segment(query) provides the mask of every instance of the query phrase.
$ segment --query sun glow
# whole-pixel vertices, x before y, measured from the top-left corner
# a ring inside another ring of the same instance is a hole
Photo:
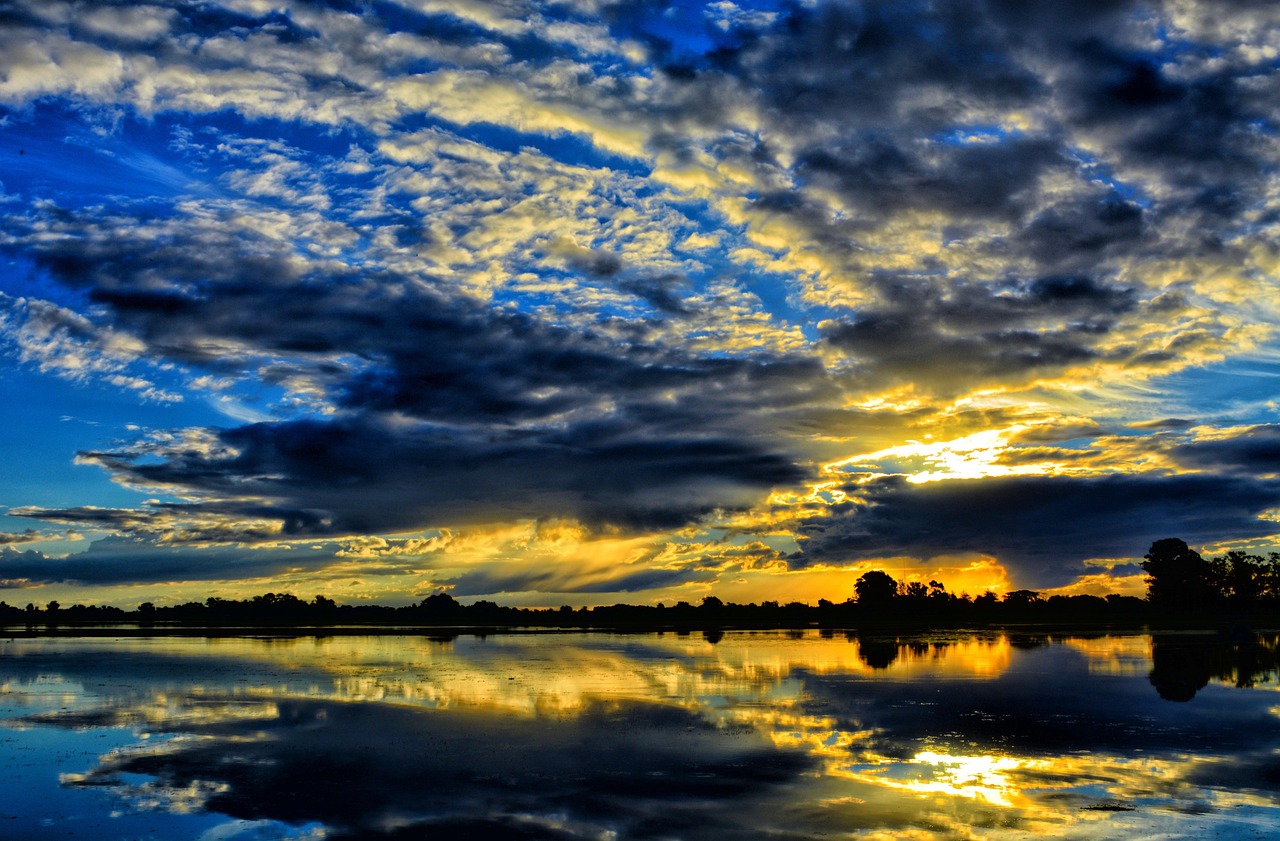
[[[865,472],[869,470],[906,475],[910,483],[921,483],[950,479],[970,479],[1022,475],[1038,475],[1045,472],[1042,466],[1034,464],[1014,465],[1000,463],[1002,456],[1011,450],[1010,439],[1031,427],[1026,424],[1017,424],[1003,429],[981,431],[947,441],[934,442],[913,440],[909,443],[864,454],[855,455],[822,465],[824,475],[836,475]]]

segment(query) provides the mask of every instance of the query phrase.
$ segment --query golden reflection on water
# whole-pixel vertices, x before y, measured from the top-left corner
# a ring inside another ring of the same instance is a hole
[[[805,675],[847,675],[892,680],[983,680],[998,676],[1008,668],[1012,649],[1007,637],[973,637],[906,644],[892,638],[874,641],[808,632],[798,637],[764,633],[729,634],[714,645],[701,635],[654,634],[628,646],[607,635],[509,635],[488,638],[462,637],[450,642],[391,636],[346,636],[278,639],[224,638],[211,639],[163,638],[65,641],[70,646],[160,657],[205,656],[266,667],[281,680],[233,681],[209,685],[207,689],[261,696],[305,694],[355,701],[397,702],[444,709],[460,707],[487,708],[511,716],[571,715],[593,699],[608,698],[702,706],[711,698],[777,703],[799,698]],[[891,662],[877,661],[878,649],[889,647]],[[207,687],[197,684],[182,691],[199,693]],[[298,686],[299,677],[313,678],[306,686]]]
[[[1009,772],[1045,764],[1006,756],[980,756],[949,755],[929,750],[915,754],[910,763],[919,777],[902,781],[880,778],[880,784],[912,791],[948,794],[982,801],[996,806],[1013,806],[1015,799],[1022,800]]]
[[[1145,826],[1157,835],[1205,809],[1247,823],[1275,817],[1275,796],[1249,787],[1207,787],[1197,780],[1213,777],[1235,758],[1176,751],[1155,755],[1092,744],[1088,721],[1058,714],[1068,733],[1078,726],[1078,747],[1022,749],[1007,743],[997,725],[972,733],[924,727],[927,738],[906,731],[964,703],[952,697],[966,686],[979,688],[1017,673],[1029,650],[1048,652],[1106,686],[1138,686],[1154,711],[1164,702],[1145,683],[1152,664],[1152,638],[1141,635],[1023,639],[999,634],[872,638],[810,633],[729,633],[714,641],[705,635],[512,634],[444,640],[388,636],[263,639],[146,638],[102,641],[82,639],[18,641],[12,650],[21,658],[23,645],[77,654],[189,664],[189,671],[161,668],[146,687],[5,678],[0,693],[8,703],[98,709],[96,723],[135,726],[143,738],[152,730],[183,731],[233,721],[256,740],[290,700],[365,703],[485,716],[508,722],[571,722],[608,704],[633,703],[681,710],[721,734],[749,734],[778,750],[806,756],[813,771],[803,779],[760,799],[758,807],[797,812],[840,835],[859,829],[859,837],[1029,837],[1038,833],[1085,838],[1118,836]],[[220,790],[206,788],[148,789],[143,784],[135,800],[160,810],[196,809]],[[989,725],[1001,716],[979,707],[966,722]],[[181,736],[144,750],[180,752],[185,748]],[[915,687],[914,701],[885,693],[894,685]],[[1280,707],[1261,707],[1271,719],[1280,718]],[[88,781],[71,773],[64,782]]]
[[[1149,637],[1130,634],[1130,636],[1107,636],[1092,638],[1068,637],[1061,642],[1084,655],[1087,659],[1090,674],[1118,676],[1145,676],[1151,668],[1151,650]]]
[[[1000,676],[1009,666],[1012,648],[1008,637],[965,637],[927,642],[858,639],[807,632],[800,636],[769,633],[728,634],[714,644],[701,635],[666,634],[643,637],[633,646],[614,645],[620,638],[594,634],[571,636],[540,634],[435,641],[390,636],[275,639],[232,638],[203,640],[166,639],[124,642],[142,651],[181,655],[201,646],[211,656],[272,665],[281,674],[321,673],[330,675],[332,684],[315,692],[358,701],[397,701],[436,707],[490,707],[510,715],[569,714],[583,707],[584,699],[607,698],[690,703],[710,697],[776,701],[797,696],[803,675],[850,675],[896,680],[982,680]],[[882,664],[870,650],[890,646],[892,661]]]

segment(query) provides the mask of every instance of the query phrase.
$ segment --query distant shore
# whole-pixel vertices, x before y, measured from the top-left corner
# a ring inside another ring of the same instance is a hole
[[[442,591],[409,605],[341,604],[320,594],[307,601],[289,593],[267,593],[242,600],[218,598],[161,606],[146,601],[132,611],[113,606],[49,603],[42,608],[30,602],[23,609],[0,601],[0,625],[9,636],[174,635],[319,635],[411,633],[433,635],[560,631],[687,632],[721,633],[731,630],[818,630],[825,633],[875,633],[1031,629],[1043,634],[1053,629],[1138,631],[1147,630],[1216,630],[1227,634],[1280,626],[1280,553],[1264,557],[1234,551],[1207,561],[1176,537],[1155,541],[1142,564],[1148,575],[1147,599],[1126,595],[1043,595],[1033,590],[1015,590],[1000,596],[989,590],[976,597],[950,592],[941,581],[899,583],[882,570],[870,570],[857,579],[854,596],[844,601],[732,603],[707,594],[697,606],[682,600],[671,606],[618,604],[587,607],[532,608],[504,606],[484,599],[466,605]]]

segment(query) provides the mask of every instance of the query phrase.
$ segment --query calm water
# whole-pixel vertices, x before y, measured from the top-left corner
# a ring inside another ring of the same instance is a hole
[[[1275,684],[1276,637],[1229,646],[1198,635],[1023,638],[1000,635],[954,635],[885,639],[766,632],[713,635],[514,634],[432,641],[423,637],[38,639],[0,640],[0,839],[515,838],[519,839],[1080,838],[1280,838],[1280,695]]]

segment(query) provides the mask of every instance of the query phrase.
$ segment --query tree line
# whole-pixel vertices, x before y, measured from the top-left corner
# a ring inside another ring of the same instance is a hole
[[[1275,611],[1280,608],[1280,552],[1265,557],[1234,550],[1213,559],[1205,559],[1180,539],[1169,538],[1154,542],[1142,564],[1148,576],[1148,602],[1166,612],[1186,611],[1194,613]]]
[[[46,626],[134,623],[142,626],[237,627],[418,626],[427,627],[666,628],[775,628],[893,626],[922,627],[1044,623],[1099,623],[1141,625],[1156,620],[1176,623],[1280,616],[1280,553],[1264,557],[1234,551],[1207,561],[1177,538],[1156,541],[1141,563],[1148,576],[1147,598],[1118,595],[1044,595],[1024,588],[1001,595],[989,591],[975,597],[953,593],[941,581],[899,582],[882,570],[872,570],[857,578],[852,595],[844,601],[731,603],[709,594],[698,604],[616,605],[575,608],[517,608],[485,600],[465,605],[443,591],[404,607],[340,604],[320,594],[309,601],[288,593],[267,593],[243,600],[215,598],[161,607],[148,602],[131,611],[112,606],[48,604],[21,608],[0,601],[0,625]]]

